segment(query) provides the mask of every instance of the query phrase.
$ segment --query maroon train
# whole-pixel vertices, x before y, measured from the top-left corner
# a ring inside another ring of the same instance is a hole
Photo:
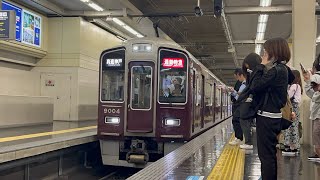
[[[106,50],[101,54],[100,65],[99,105],[98,124],[98,137],[100,141],[102,159],[105,165],[142,167],[164,156],[209,128],[231,116],[231,107],[226,86],[203,65],[188,52],[176,43],[160,39],[140,38],[127,41],[122,46]]]

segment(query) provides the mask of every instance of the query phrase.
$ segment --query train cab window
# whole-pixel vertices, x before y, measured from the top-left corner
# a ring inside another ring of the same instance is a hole
[[[144,67],[138,66],[133,66],[131,70],[131,105],[132,109],[150,109],[151,107],[151,99],[152,95],[151,91],[152,77],[152,67],[148,66],[142,66]]]
[[[101,100],[104,101],[120,101],[120,102],[124,101],[124,78],[125,68],[124,70],[125,50],[123,49],[117,49],[119,50],[115,50],[104,53],[101,58],[101,85],[100,83],[101,91]]]
[[[159,59],[159,84],[158,97],[159,103],[186,103],[187,85],[187,56],[183,53],[178,51],[161,49]]]

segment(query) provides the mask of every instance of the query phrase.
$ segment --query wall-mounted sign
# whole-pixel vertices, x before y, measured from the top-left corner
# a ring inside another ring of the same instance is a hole
[[[105,63],[106,67],[121,67],[122,65],[123,60],[121,59],[106,59],[106,65]]]
[[[165,68],[184,68],[184,59],[182,58],[163,58],[162,61],[162,66]]]
[[[22,42],[27,44],[36,46],[40,47],[41,26],[41,17],[34,14],[25,10],[23,10],[23,21],[22,32]]]
[[[41,17],[24,9],[23,9],[8,2],[4,1],[2,1],[2,6],[3,10],[11,10],[15,11],[16,17],[15,27],[16,35],[16,41],[17,41],[34,46],[40,47],[41,45],[41,25],[42,27]]]
[[[22,22],[21,24],[22,18],[22,8],[20,8],[16,6],[5,1],[2,1],[2,10],[11,10],[15,11],[16,15],[16,41],[21,42],[21,26]]]
[[[0,40],[10,40],[15,39],[15,12],[13,11],[2,11],[1,9],[0,14]]]
[[[51,87],[55,86],[55,81],[53,80],[45,80],[45,86],[51,86]]]

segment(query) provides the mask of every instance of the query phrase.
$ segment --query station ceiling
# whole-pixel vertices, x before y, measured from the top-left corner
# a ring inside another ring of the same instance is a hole
[[[233,76],[233,72],[236,67],[241,67],[244,57],[250,53],[255,51],[255,43],[259,13],[226,13],[225,18],[217,18],[212,15],[213,9],[213,0],[200,0],[200,6],[204,12],[203,16],[197,18],[194,14],[194,9],[197,4],[197,0],[91,0],[107,10],[120,10],[127,7],[127,14],[135,14],[139,11],[143,14],[153,16],[148,19],[159,23],[159,28],[167,34],[172,39],[189,50],[197,58],[226,83],[231,85],[235,82]],[[276,37],[280,37],[290,40],[292,33],[292,13],[274,13],[269,15],[265,33],[265,39]],[[79,0],[41,0],[43,6],[39,6],[39,0],[14,0],[12,1],[34,7],[49,15],[54,13],[51,8],[44,8],[43,5],[53,5],[62,10],[67,12],[72,11],[93,11],[91,8]],[[239,11],[245,7],[259,7],[260,0],[223,0],[225,7],[232,7]],[[271,6],[292,6],[291,0],[272,0]],[[176,17],[169,16],[175,13],[181,13],[185,15]],[[168,15],[164,17],[157,17],[158,14]],[[317,51],[320,52],[320,47],[317,47]],[[139,23],[135,17],[133,20]],[[228,30],[230,35],[228,37]],[[231,36],[231,42],[229,41]]]

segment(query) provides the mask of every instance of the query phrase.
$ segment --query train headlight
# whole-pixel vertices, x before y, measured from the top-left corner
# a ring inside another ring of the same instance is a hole
[[[180,126],[180,119],[174,119],[168,118],[166,119],[165,120],[165,125],[168,126]]]
[[[110,124],[119,124],[120,122],[120,118],[118,117],[105,117],[105,123]]]
[[[133,52],[152,52],[152,44],[142,43],[138,43],[140,44],[133,44],[132,48]]]

